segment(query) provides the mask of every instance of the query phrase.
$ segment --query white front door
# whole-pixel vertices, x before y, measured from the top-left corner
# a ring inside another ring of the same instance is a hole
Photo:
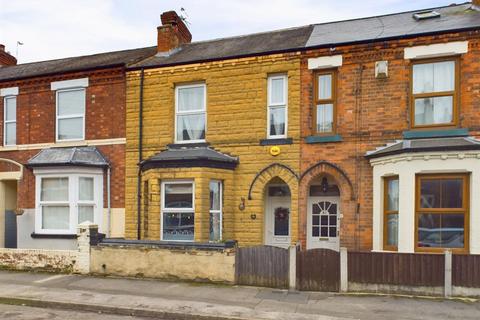
[[[340,246],[339,235],[340,222],[339,197],[310,197],[308,201],[307,240],[307,249],[324,248],[339,251]]]
[[[290,195],[286,196],[267,196],[265,219],[265,244],[268,245],[287,248],[290,244]]]

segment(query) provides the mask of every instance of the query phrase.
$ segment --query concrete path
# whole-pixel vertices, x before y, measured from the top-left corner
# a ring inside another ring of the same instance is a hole
[[[397,297],[340,295],[331,293],[291,292],[262,288],[181,283],[152,280],[106,278],[71,275],[58,275],[38,273],[25,273],[0,271],[0,303],[12,304],[53,309],[76,310],[107,313],[119,315],[133,315],[137,317],[154,317],[162,319],[230,319],[327,320],[362,319],[376,320],[393,319],[466,319],[480,319],[480,302],[465,302],[450,300],[402,298]]]

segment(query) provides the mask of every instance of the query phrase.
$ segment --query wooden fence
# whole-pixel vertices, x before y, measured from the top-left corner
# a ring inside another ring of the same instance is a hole
[[[383,284],[409,286],[444,286],[445,259],[444,255],[434,254],[383,253],[368,252],[348,252],[348,282],[375,284]]]
[[[299,290],[314,291],[339,291],[340,273],[340,256],[339,252],[327,249],[313,249],[304,251],[297,252],[296,265],[297,287]]]
[[[474,288],[480,288],[480,255],[453,255],[452,262],[452,285],[454,286]]]
[[[260,246],[254,247],[238,248],[236,253],[235,266],[235,279],[237,284],[279,288],[287,288],[289,279],[289,254],[287,249],[269,246]]]

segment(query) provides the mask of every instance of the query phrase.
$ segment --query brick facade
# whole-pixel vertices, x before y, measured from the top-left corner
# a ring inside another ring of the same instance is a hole
[[[479,136],[480,106],[480,33],[476,31],[468,32],[381,42],[360,45],[336,47],[334,53],[343,55],[343,65],[337,69],[337,132],[342,138],[341,142],[310,144],[305,142],[305,138],[313,134],[312,123],[314,72],[307,67],[308,58],[332,55],[330,48],[309,50],[302,57],[301,70],[301,102],[302,106],[301,121],[301,173],[309,171],[308,176],[321,175],[332,177],[338,184],[341,194],[341,211],[342,215],[340,237],[341,245],[356,250],[372,250],[372,168],[364,155],[375,148],[402,138],[403,131],[411,130],[410,108],[410,83],[411,61],[404,59],[404,47],[469,40],[469,52],[460,57],[460,107],[459,128],[468,128],[472,136]],[[307,209],[308,181],[301,181],[300,194],[300,239],[304,245],[306,241],[306,215]],[[375,61],[388,60],[389,76],[384,79],[375,79]]]
[[[111,207],[124,209],[125,143],[125,72],[122,67],[99,70],[55,75],[4,82],[0,82],[0,88],[19,87],[19,93],[17,99],[17,146],[0,146],[0,158],[13,160],[24,166],[29,159],[45,148],[91,145],[95,145],[111,164]],[[89,78],[89,85],[86,89],[85,132],[85,141],[55,143],[55,123],[56,103],[55,93],[50,86],[51,82],[83,78]],[[35,209],[35,177],[31,168],[23,167],[23,178],[18,181],[17,194],[17,209]],[[107,209],[107,178],[105,173],[104,178],[104,200],[103,207]],[[0,101],[0,118],[3,119],[4,105],[3,97]],[[3,121],[0,125],[0,141],[3,141]],[[10,169],[6,168],[2,172]]]

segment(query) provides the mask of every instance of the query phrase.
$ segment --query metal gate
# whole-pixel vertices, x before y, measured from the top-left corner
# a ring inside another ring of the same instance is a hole
[[[288,288],[289,260],[289,254],[287,249],[270,246],[259,246],[257,247],[252,247],[238,248],[236,253],[235,274],[236,283],[242,285],[260,286],[278,288]]]
[[[5,247],[8,248],[17,248],[17,218],[15,212],[10,210],[6,210],[5,213]]]
[[[312,250],[301,251],[297,252],[296,268],[297,280],[297,289],[307,291],[315,291],[338,292],[340,280],[340,253],[336,251],[328,249],[310,249]]]

